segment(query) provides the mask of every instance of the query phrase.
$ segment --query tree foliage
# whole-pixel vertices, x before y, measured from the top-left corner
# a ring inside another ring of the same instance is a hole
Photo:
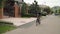
[[[26,14],[26,10],[27,4],[25,2],[22,4],[21,13],[22,15]]]
[[[1,4],[7,0],[0,0],[0,8],[2,8],[3,4]]]
[[[2,6],[2,1],[4,0],[0,0],[0,9]]]
[[[44,11],[48,13],[46,14],[50,14],[52,12],[50,7],[48,7],[44,8]]]
[[[29,6],[29,13],[36,14],[38,11],[39,13],[41,9],[38,4],[37,1],[33,1],[35,2],[33,3]]]

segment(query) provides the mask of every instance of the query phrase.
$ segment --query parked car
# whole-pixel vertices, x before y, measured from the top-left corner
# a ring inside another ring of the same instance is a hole
[[[55,13],[55,15],[59,15],[59,13]]]

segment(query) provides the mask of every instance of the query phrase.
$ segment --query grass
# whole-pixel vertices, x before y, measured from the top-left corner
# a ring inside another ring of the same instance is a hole
[[[12,30],[16,28],[15,26],[12,26],[8,24],[5,24],[1,23],[0,26],[0,34],[4,33],[8,31]]]

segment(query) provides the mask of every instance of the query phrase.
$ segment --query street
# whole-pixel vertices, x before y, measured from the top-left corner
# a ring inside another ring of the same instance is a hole
[[[31,23],[26,24],[21,26],[15,30],[4,33],[5,34],[60,34],[60,17],[52,15],[50,15],[45,18],[46,19],[41,20],[41,24],[37,26],[36,27],[36,22],[34,21]]]

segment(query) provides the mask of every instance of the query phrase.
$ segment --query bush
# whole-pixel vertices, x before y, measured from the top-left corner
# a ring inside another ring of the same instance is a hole
[[[22,17],[31,17],[31,15],[29,14],[22,14]]]
[[[22,15],[22,17],[36,17],[36,15],[34,14],[26,14]]]
[[[2,21],[0,21],[0,24],[6,24],[13,25],[13,23]]]
[[[46,16],[46,14],[42,14],[42,16]]]
[[[41,12],[42,16],[46,16],[47,14],[47,12],[42,12],[42,14]]]

